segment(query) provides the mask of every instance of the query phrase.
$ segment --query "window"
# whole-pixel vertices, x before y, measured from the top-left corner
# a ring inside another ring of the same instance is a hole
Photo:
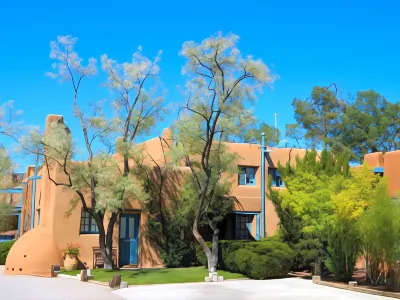
[[[95,234],[99,233],[98,227],[94,218],[87,212],[82,210],[81,217],[80,234]]]
[[[279,172],[276,168],[268,168],[268,174],[272,176],[272,186],[277,187],[283,187],[285,186],[283,181],[282,180],[281,176]]]
[[[254,167],[240,167],[239,170],[239,185],[249,185],[254,186],[256,183],[255,178],[256,168]]]
[[[382,177],[384,176],[384,168],[382,167],[375,167],[374,170],[375,175],[378,175]]]
[[[251,233],[251,228],[252,222],[254,215],[236,214],[235,239],[243,240],[250,239]]]

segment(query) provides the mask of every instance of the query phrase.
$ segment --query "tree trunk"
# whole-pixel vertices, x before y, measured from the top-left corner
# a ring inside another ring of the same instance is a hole
[[[112,252],[112,244],[110,245],[106,245],[106,238],[108,239],[108,235],[106,236],[104,230],[104,229],[99,231],[99,244],[101,251],[104,265],[103,268],[107,270],[111,270],[113,269]],[[111,245],[111,249],[110,247]]]
[[[104,227],[102,223],[100,225],[98,222],[99,232],[99,244],[101,251],[104,264],[103,268],[107,270],[111,270],[117,267],[118,266],[114,266],[113,256],[112,256],[113,234],[114,226],[116,222],[118,214],[119,213],[112,213],[110,220],[107,227],[107,235],[105,232]]]
[[[321,276],[321,260],[320,256],[318,256],[315,261],[314,271],[314,275]]]
[[[209,259],[208,264],[209,268],[209,272],[215,272],[217,271],[218,259],[218,241],[219,231],[217,228],[217,230],[213,232],[212,245],[211,257]]]
[[[207,218],[209,225],[213,232],[212,243],[212,247],[210,255],[210,257],[208,257],[208,264],[209,272],[216,272],[218,263],[218,246],[219,230],[216,226],[211,220]]]

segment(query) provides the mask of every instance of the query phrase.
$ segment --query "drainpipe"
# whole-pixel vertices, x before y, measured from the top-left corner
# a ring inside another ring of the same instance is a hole
[[[38,159],[38,155],[36,155],[36,162],[34,168],[34,176],[32,180],[32,186],[31,209],[31,229],[35,228],[34,227],[35,206],[35,199],[36,189],[37,171]]]
[[[261,237],[264,238],[265,236],[265,134],[263,131],[261,134],[261,231]]]

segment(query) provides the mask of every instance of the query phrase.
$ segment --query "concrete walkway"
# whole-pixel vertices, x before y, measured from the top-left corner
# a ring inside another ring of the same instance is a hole
[[[373,300],[387,300],[391,298],[365,294],[313,284],[311,281],[293,278],[283,279],[260,281],[249,280],[227,281],[220,283],[203,283],[173,284],[137,286],[111,292],[128,300],[163,299],[184,300],[188,299],[192,300],[203,299],[234,300],[251,300],[255,299],[288,300]]]
[[[90,283],[84,283],[77,280],[64,278],[45,278],[32,276],[16,275],[4,275],[4,266],[0,266],[0,299],[4,300],[84,300],[92,299],[99,300],[112,300],[123,299],[122,297],[111,292],[109,288],[104,286]]]

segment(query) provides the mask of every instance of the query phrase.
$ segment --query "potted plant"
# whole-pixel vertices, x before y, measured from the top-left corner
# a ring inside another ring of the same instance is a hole
[[[78,263],[79,250],[81,247],[79,244],[67,243],[67,247],[61,250],[64,261],[64,267],[66,271],[69,271],[76,270]]]

